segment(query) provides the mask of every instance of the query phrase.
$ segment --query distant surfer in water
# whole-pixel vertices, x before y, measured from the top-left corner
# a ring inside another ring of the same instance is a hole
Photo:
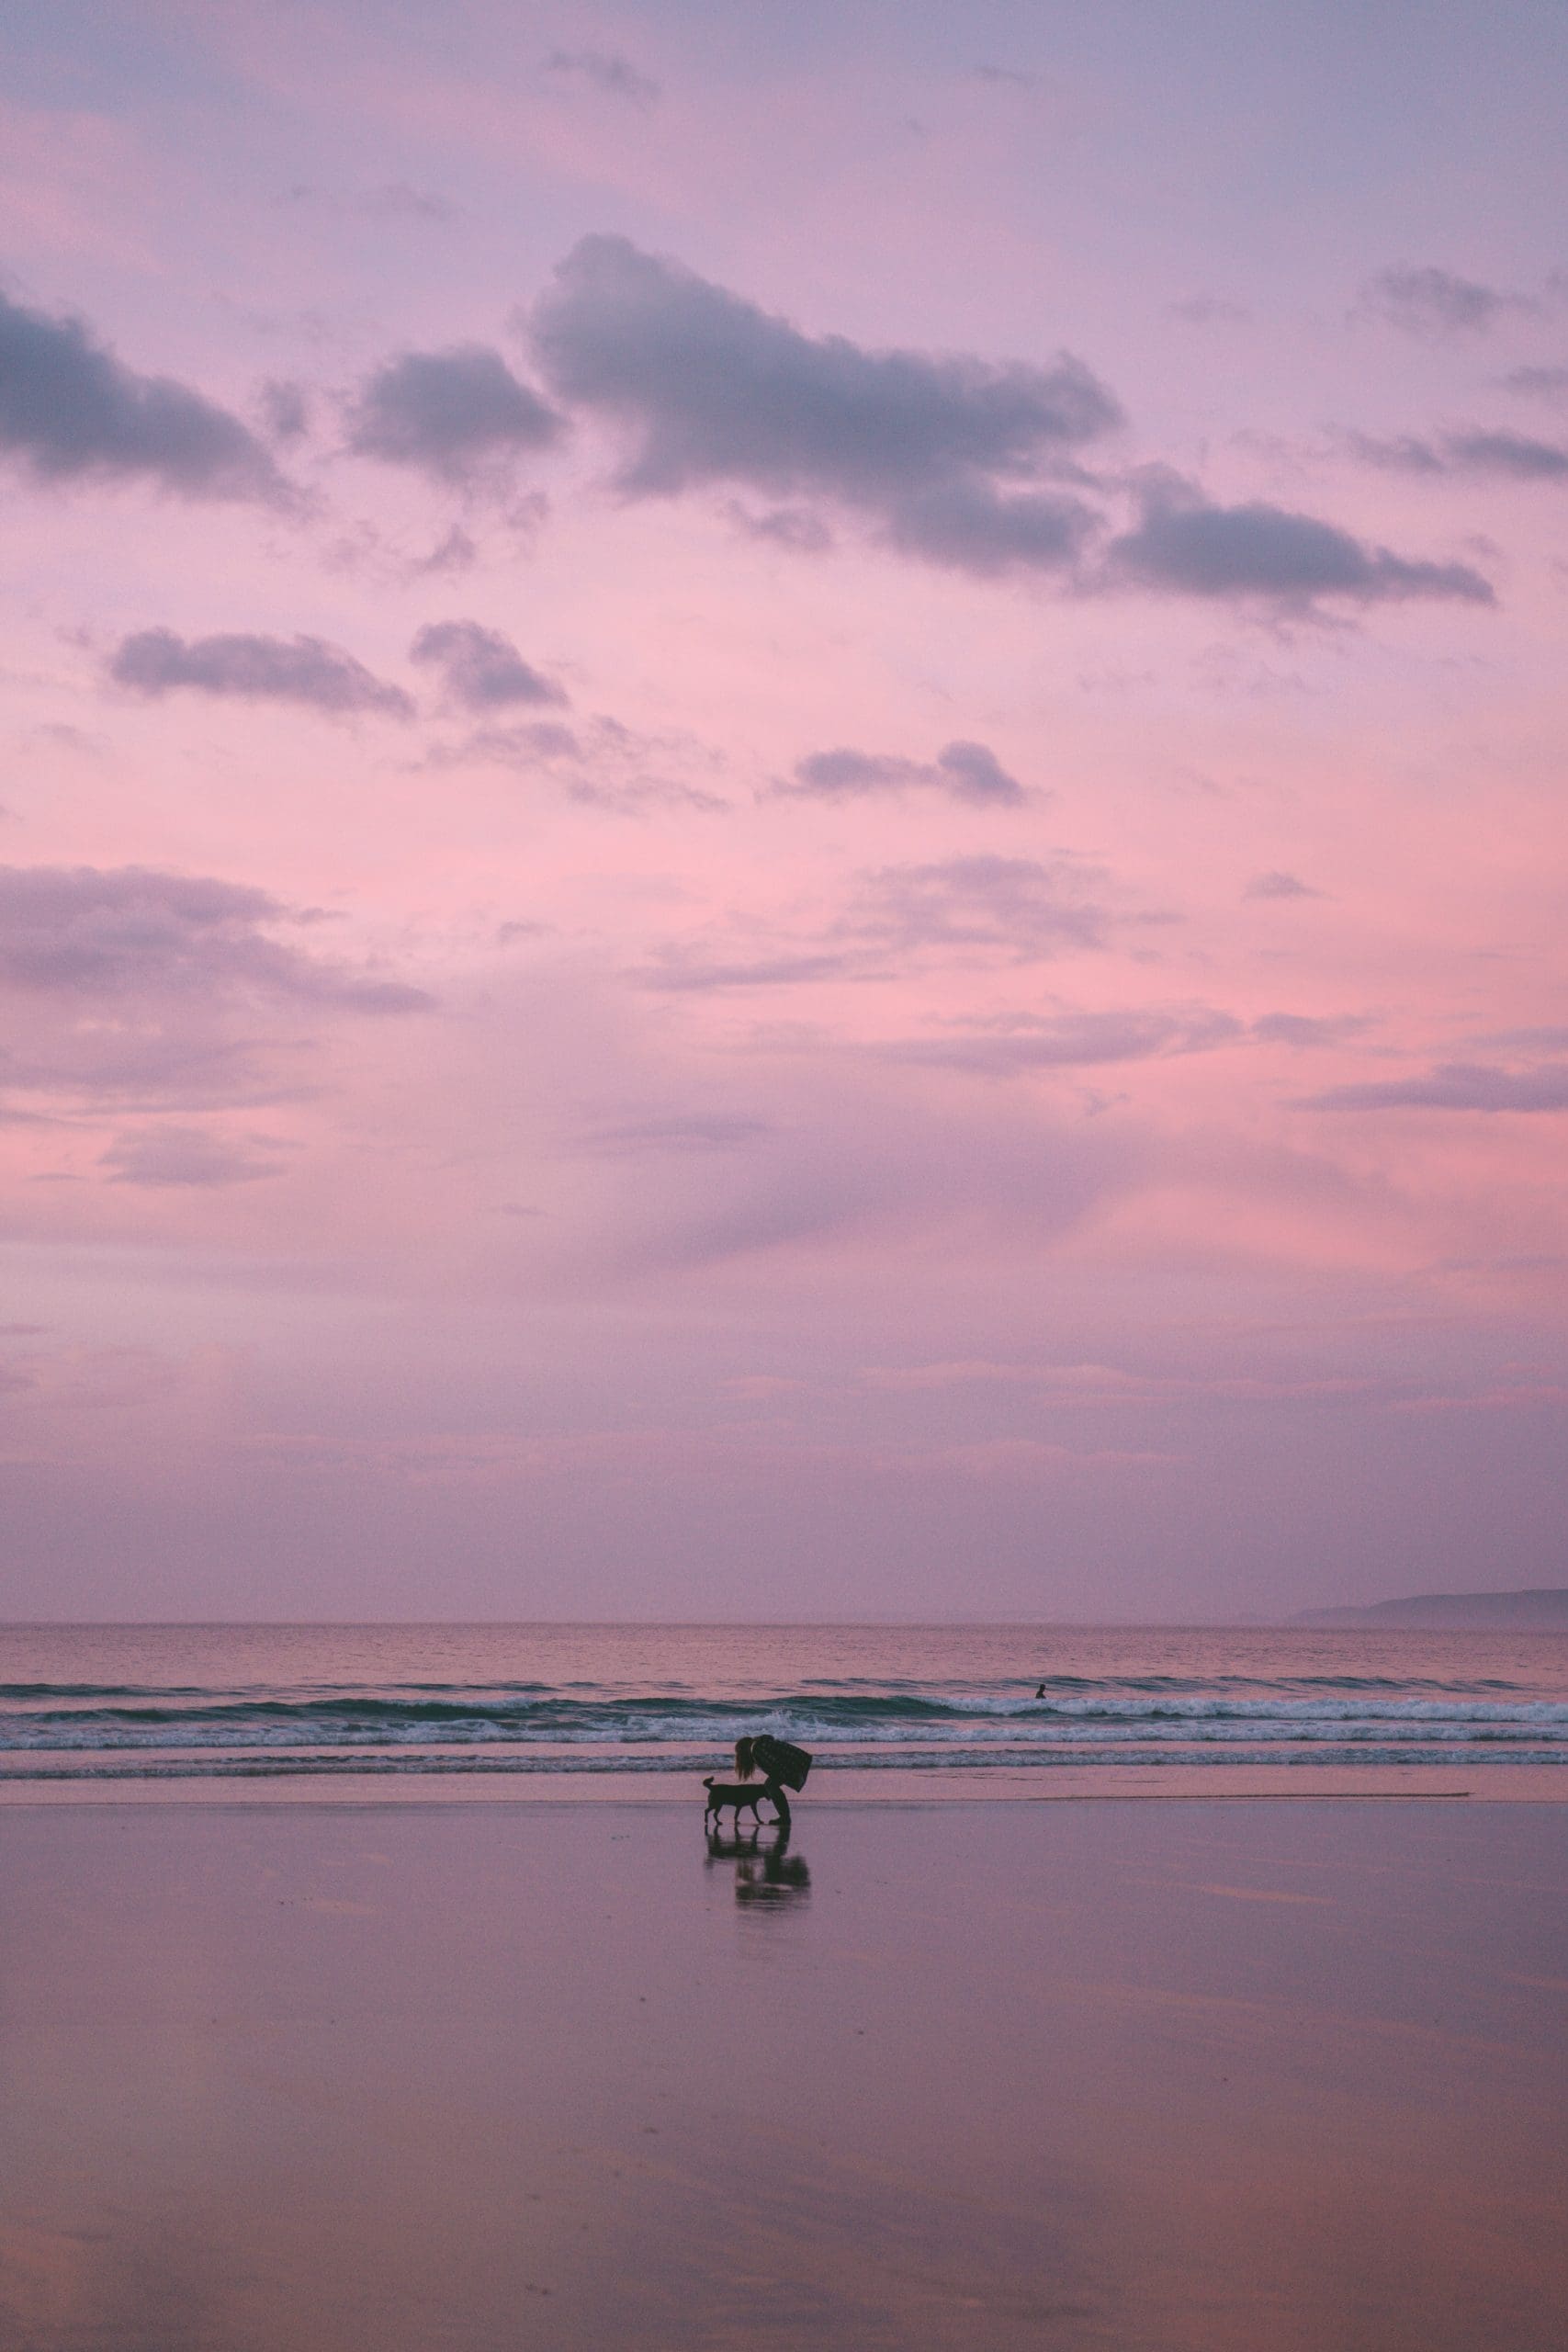
[[[1046,1695],[1046,1686],[1042,1682],[1034,1694],[1037,1700],[1043,1700]]]

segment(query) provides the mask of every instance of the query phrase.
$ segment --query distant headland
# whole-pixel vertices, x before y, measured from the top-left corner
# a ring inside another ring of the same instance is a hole
[[[1501,1592],[1433,1594],[1384,1600],[1365,1606],[1317,1609],[1298,1612],[1291,1622],[1296,1624],[1326,1627],[1404,1626],[1431,1629],[1522,1631],[1534,1630],[1568,1631],[1568,1588],[1549,1588]]]

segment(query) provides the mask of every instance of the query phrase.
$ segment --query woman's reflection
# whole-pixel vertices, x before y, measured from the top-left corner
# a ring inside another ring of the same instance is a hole
[[[706,1838],[706,1868],[726,1860],[735,1862],[735,1893],[738,1903],[757,1905],[794,1905],[809,1897],[810,1875],[804,1856],[789,1853],[790,1838],[786,1829],[765,1840],[760,1832],[726,1837],[715,1831]]]

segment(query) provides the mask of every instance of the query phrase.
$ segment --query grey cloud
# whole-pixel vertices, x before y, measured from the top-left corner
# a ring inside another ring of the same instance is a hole
[[[1550,366],[1523,366],[1508,373],[1502,380],[1506,389],[1529,397],[1558,401],[1568,399],[1568,368]]]
[[[138,867],[0,867],[0,986],[42,995],[111,1001],[147,994],[209,1000],[218,995],[288,1003],[336,1005],[374,1013],[399,1013],[426,1008],[431,1001],[422,990],[365,977],[270,936],[273,929],[301,920],[296,912],[257,888]]]
[[[447,766],[476,763],[530,770],[556,762],[577,762],[584,757],[584,745],[572,728],[556,721],[539,721],[519,726],[479,729],[456,745],[439,748],[429,756],[431,764]]]
[[[1277,869],[1260,872],[1248,882],[1243,895],[1247,899],[1275,900],[1321,898],[1323,893],[1302,880],[1292,873]]]
[[[749,537],[779,545],[797,553],[818,554],[827,552],[833,545],[832,534],[819,517],[806,509],[782,506],[755,515],[735,503],[728,510],[738,527]]]
[[[1539,1113],[1568,1110],[1568,1064],[1546,1064],[1517,1072],[1494,1064],[1455,1063],[1440,1065],[1424,1077],[1337,1087],[1306,1099],[1305,1108],[1356,1112],[1409,1109],[1488,1113]]]
[[[376,714],[405,719],[413,717],[413,704],[404,690],[378,678],[353,656],[321,639],[303,635],[288,640],[262,635],[225,634],[187,640],[163,628],[135,633],[123,640],[108,665],[108,675],[117,683],[151,697],[183,689],[221,696],[294,703],[333,716]]]
[[[1251,1024],[1251,1035],[1265,1043],[1277,1043],[1299,1049],[1334,1046],[1364,1034],[1373,1024],[1369,1017],[1360,1015],[1313,1016],[1280,1012],[1261,1016]]]
[[[1536,306],[1524,297],[1458,275],[1439,266],[1400,265],[1380,271],[1362,289],[1361,306],[1404,331],[1428,339],[1484,334],[1509,313],[1531,310]]]
[[[418,989],[378,978],[316,949],[313,920],[256,889],[209,878],[144,869],[0,868],[0,1087],[10,1092],[163,1114],[274,1102],[313,1091],[327,1067],[318,1051],[339,1019],[400,1015],[428,1009],[432,1001]]]
[[[944,747],[931,763],[840,748],[809,755],[796,763],[792,780],[776,787],[782,795],[838,800],[914,788],[931,789],[974,805],[1021,806],[1025,797],[1022,786],[1000,766],[993,752],[984,744],[957,739]]]
[[[428,624],[412,639],[411,660],[440,670],[449,699],[470,711],[482,712],[517,706],[563,706],[569,699],[560,686],[524,660],[510,639],[472,620]]]
[[[990,1031],[898,1042],[877,1049],[884,1057],[908,1064],[951,1069],[982,1077],[1007,1078],[1039,1069],[1100,1066],[1208,1050],[1244,1035],[1243,1024],[1233,1016],[1202,1006],[1174,1010],[1076,1012],[1013,1020]]]
[[[568,51],[557,49],[545,61],[545,71],[557,74],[580,77],[603,93],[627,100],[644,109],[653,105],[660,95],[660,85],[632,65],[622,54],[592,49]]]
[[[1502,429],[1465,431],[1450,435],[1444,447],[1454,470],[1507,476],[1530,481],[1568,479],[1568,449]]]
[[[1074,500],[1016,489],[1061,466],[1080,447],[1122,421],[1117,401],[1082,363],[1064,354],[1047,368],[901,350],[867,351],[842,336],[812,337],[735,294],[615,236],[592,236],[572,250],[532,314],[533,341],[547,381],[559,398],[602,411],[632,430],[636,445],[617,481],[627,497],[666,496],[716,484],[742,485],[778,498],[822,497],[871,515],[897,544],[939,561],[983,571],[1061,565],[1075,553],[1092,518]]]
[[[383,363],[362,386],[348,420],[348,447],[356,454],[419,469],[447,481],[465,485],[498,464],[504,466],[523,453],[548,448],[560,435],[563,421],[510,370],[498,352],[481,345],[465,345],[433,352],[409,352]]]
[[[162,1125],[120,1136],[101,1156],[99,1164],[110,1171],[112,1182],[140,1186],[214,1188],[257,1181],[279,1173],[283,1163],[276,1153],[237,1144],[206,1129],[173,1125]]]
[[[1343,436],[1346,446],[1358,459],[1384,470],[1440,477],[1450,469],[1436,443],[1412,435],[1376,436],[1350,431]]]
[[[1435,440],[1408,435],[1384,438],[1357,435],[1348,435],[1351,447],[1362,460],[1383,469],[1432,477],[1477,476],[1534,481],[1568,480],[1568,448],[1504,428],[1485,430],[1477,428],[1447,434]]]
[[[1208,503],[1192,484],[1165,475],[1144,488],[1142,517],[1137,529],[1115,541],[1108,552],[1108,571],[1148,587],[1206,597],[1263,600],[1280,607],[1304,610],[1325,597],[1364,603],[1434,598],[1488,604],[1495,601],[1489,582],[1469,565],[1407,560],[1386,549],[1368,547],[1337,526],[1259,502],[1226,507]]]
[[[58,482],[96,476],[138,479],[190,499],[286,502],[288,488],[263,446],[237,417],[172,379],[141,376],[126,367],[79,319],[53,317],[0,296],[0,447],[21,458],[40,481]]]
[[[1551,1025],[1529,1026],[1494,1033],[1475,1041],[1495,1049],[1549,1053],[1568,1053],[1568,1025]]]
[[[844,929],[862,938],[901,949],[952,946],[1000,950],[1016,961],[1034,961],[1074,950],[1097,949],[1105,944],[1107,911],[1081,896],[1085,872],[1063,859],[1052,863],[976,854],[928,864],[887,867],[866,875]]]
[[[297,441],[308,433],[310,425],[309,405],[303,388],[292,380],[270,379],[262,386],[260,398],[262,413],[268,431],[276,440]]]

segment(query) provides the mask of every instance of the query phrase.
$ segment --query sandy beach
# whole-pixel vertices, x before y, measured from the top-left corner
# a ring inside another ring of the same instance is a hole
[[[1106,2347],[1106,2352],[1486,2352],[1554,2343],[1568,2294],[1562,2099],[1568,1999],[1568,1813],[1559,1804],[1406,1802],[801,1804],[788,1852],[706,1841],[690,1804],[11,1804],[0,1815],[6,1899],[0,2112],[0,2335],[12,2352],[474,2352],[527,2346]]]

